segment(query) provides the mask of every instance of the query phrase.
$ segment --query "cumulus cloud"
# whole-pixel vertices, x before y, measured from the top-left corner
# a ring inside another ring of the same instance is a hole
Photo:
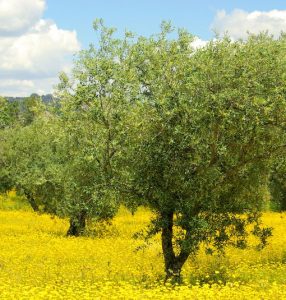
[[[45,4],[44,0],[0,0],[0,81],[0,94],[5,96],[24,96],[35,92],[40,94],[52,92],[52,85],[56,83],[58,74],[62,70],[68,70],[71,66],[71,57],[80,47],[78,39],[75,31],[64,30],[59,28],[52,20],[41,19]],[[2,16],[3,12],[2,9],[6,10],[7,14],[14,9],[15,14],[11,16],[15,23],[11,21],[10,26]]]
[[[63,68],[65,64],[65,56],[72,53],[78,49],[78,43],[76,33],[72,31],[67,31],[59,29],[56,24],[50,21],[41,20],[25,34],[18,37],[10,37],[0,38],[0,53],[1,57],[0,64],[1,73],[9,75],[12,72],[23,73],[29,76],[49,76],[59,71],[59,68]]]
[[[0,89],[2,94],[6,96],[26,96],[31,93],[30,92],[31,90],[35,89],[35,85],[33,81],[31,80],[10,79],[1,79],[0,82]]]
[[[227,32],[229,35],[235,39],[243,38],[247,38],[247,32],[257,34],[263,31],[267,31],[277,37],[282,31],[286,31],[286,10],[272,10],[267,12],[263,11],[258,11],[248,12],[238,9],[236,9],[228,14],[223,10],[217,12],[215,19],[211,27],[220,34]]]
[[[206,46],[209,41],[206,41],[201,39],[197,37],[196,36],[191,44],[191,47],[195,48],[193,49],[198,49],[203,47]]]
[[[22,97],[28,96],[33,93],[38,93],[36,94],[42,95],[53,92],[52,91],[52,87],[56,85],[58,82],[58,77],[53,77],[38,78],[30,79],[7,79],[5,78],[0,80],[0,95],[5,96],[15,96]]]
[[[10,34],[16,35],[21,33],[25,31],[36,22],[40,19],[45,7],[45,0],[0,0],[0,35],[12,35]]]

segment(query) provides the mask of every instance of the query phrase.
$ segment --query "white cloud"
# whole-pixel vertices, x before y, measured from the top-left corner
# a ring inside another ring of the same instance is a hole
[[[206,46],[209,41],[206,41],[201,39],[197,37],[196,36],[191,44],[191,47],[195,48],[193,49],[198,49],[203,47]]]
[[[5,80],[0,80],[0,89],[2,93],[6,96],[16,96],[14,95],[21,96],[26,96],[29,92],[30,90],[35,88],[35,86],[32,80],[27,80],[9,79],[3,79]]]
[[[0,0],[0,35],[9,35],[13,34],[13,35],[21,33],[28,29],[31,26],[40,19],[45,7],[45,0]]]
[[[1,73],[20,72],[18,73],[24,72],[29,76],[42,76],[54,74],[64,67],[65,63],[65,56],[73,53],[79,49],[79,46],[75,32],[62,30],[57,28],[56,24],[43,20],[41,20],[25,34],[18,37],[4,37],[0,38],[0,53],[1,57],[0,64]]]
[[[45,2],[41,0],[0,0],[0,67],[0,79],[2,82],[0,85],[0,95],[12,95],[19,96],[28,95],[34,92],[42,94],[52,92],[52,87],[57,81],[58,73],[62,70],[69,70],[71,67],[72,55],[79,50],[80,46],[75,31],[64,30],[59,28],[52,20],[41,19],[41,15],[45,6]],[[20,21],[10,30],[3,31],[5,21],[1,16],[2,12],[1,9],[6,7],[7,11],[11,10],[13,5],[16,12],[15,20],[23,20],[22,24]],[[25,2],[28,13],[20,8],[23,2]]]
[[[40,95],[43,95],[51,92],[51,87],[52,87],[58,83],[58,78],[56,77],[53,77],[49,78],[44,78],[28,80],[26,79],[1,79],[0,82],[0,87],[1,95],[6,96],[17,96],[22,97],[28,96],[33,93],[36,93]]]
[[[272,10],[267,12],[261,11],[246,12],[245,10],[236,9],[228,14],[223,10],[217,12],[215,19],[211,27],[220,34],[227,32],[229,35],[235,39],[243,38],[247,38],[247,32],[257,34],[263,31],[267,31],[272,34],[277,38],[282,31],[286,31],[286,10]]]

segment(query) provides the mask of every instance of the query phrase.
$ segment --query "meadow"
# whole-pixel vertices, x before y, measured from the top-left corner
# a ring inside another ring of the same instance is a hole
[[[68,221],[48,215],[34,213],[15,196],[14,191],[0,199],[0,299],[7,299],[286,299],[286,213],[278,213],[268,212],[263,214],[263,220],[265,224],[273,227],[273,235],[269,240],[269,245],[260,252],[253,248],[245,250],[227,248],[225,256],[207,255],[202,251],[196,256],[189,259],[183,269],[184,284],[178,285],[164,284],[163,262],[159,235],[147,244],[142,240],[134,239],[133,235],[145,227],[150,219],[151,213],[146,209],[141,208],[133,215],[122,207],[112,224],[90,225],[89,235],[85,237],[66,237]]]

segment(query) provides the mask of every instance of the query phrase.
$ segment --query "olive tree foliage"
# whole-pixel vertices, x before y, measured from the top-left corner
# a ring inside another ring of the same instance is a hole
[[[136,82],[133,78],[132,69],[129,65],[130,48],[132,44],[132,35],[127,32],[124,39],[117,39],[113,37],[115,29],[105,27],[101,19],[94,22],[94,29],[100,34],[97,46],[91,45],[89,49],[80,52],[75,62],[75,67],[71,75],[61,74],[61,82],[58,88],[58,95],[60,99],[62,124],[66,137],[65,150],[67,160],[64,174],[65,206],[70,211],[71,221],[69,233],[77,235],[85,225],[86,218],[108,219],[113,217],[119,206],[118,192],[114,184],[118,168],[117,163],[125,137],[122,129],[124,117],[129,113],[128,108],[134,96]]]
[[[23,190],[34,209],[51,213],[70,218],[69,235],[81,235],[84,231],[87,219],[105,220],[113,217],[119,206],[118,193],[113,182],[117,171],[117,157],[120,153],[121,144],[126,140],[122,128],[123,121],[128,113],[128,107],[134,97],[134,89],[132,85],[137,85],[129,65],[129,50],[132,43],[132,35],[127,32],[124,40],[113,38],[114,30],[105,27],[101,19],[93,24],[100,35],[97,47],[91,45],[89,49],[80,52],[76,60],[74,69],[71,75],[61,74],[57,94],[59,101],[56,105],[54,111],[45,110],[34,117],[34,109],[30,109],[30,104],[24,112],[29,117],[25,123],[6,134],[4,146],[5,160],[9,168],[10,175],[18,189]],[[31,104],[37,99],[32,98]]]
[[[1,141],[0,150],[1,158],[0,162],[1,166],[1,180],[2,192],[15,187],[19,193],[23,193],[35,211],[40,211],[39,205],[41,205],[41,209],[49,212],[54,209],[48,200],[49,193],[47,188],[49,184],[47,182],[52,180],[45,178],[47,169],[53,164],[51,158],[54,158],[51,152],[51,142],[54,137],[51,133],[52,115],[48,113],[47,109],[38,96],[33,96],[17,101],[10,101],[6,100],[6,104],[3,108],[4,115],[8,121],[1,131],[0,136]]]
[[[0,130],[2,130],[5,128],[6,128],[10,127],[14,120],[13,107],[11,103],[6,99],[0,96]]]
[[[3,135],[3,160],[14,185],[19,192],[23,192],[34,210],[40,212],[45,212],[62,217],[68,217],[71,222],[67,234],[77,236],[83,234],[85,229],[87,219],[95,218],[101,220],[111,218],[116,211],[118,205],[111,196],[103,202],[103,191],[106,194],[102,172],[97,164],[91,163],[91,157],[94,152],[94,147],[100,142],[99,133],[93,123],[89,121],[82,115],[77,119],[73,119],[72,124],[68,123],[63,110],[57,109],[57,115],[47,111],[43,114],[38,116],[32,123],[26,126],[13,128]]]
[[[271,174],[269,182],[269,185],[271,197],[271,209],[272,209],[276,211],[286,211],[286,168],[285,153],[284,150],[281,154],[276,157],[273,164],[271,168]]]
[[[19,101],[10,101],[4,98],[0,97],[0,142],[1,140],[0,149],[0,183],[2,192],[6,191],[16,186],[16,182],[12,170],[13,162],[9,158],[16,153],[19,147],[9,143],[13,140],[15,134],[19,135],[24,134],[25,131],[30,129],[23,129],[28,125],[32,123],[35,119],[45,111],[45,107],[39,97],[31,95],[31,96]],[[30,141],[29,136],[23,138],[28,144]],[[16,156],[18,155],[18,162],[20,159],[19,150]],[[33,204],[33,208],[37,210],[37,206]],[[32,153],[32,147],[30,147],[30,153]]]
[[[13,184],[8,172],[5,161],[4,156],[4,133],[11,127],[14,120],[12,112],[11,106],[6,98],[0,97],[0,192],[5,192],[13,187]]]
[[[22,126],[26,126],[32,123],[37,117],[40,114],[45,110],[45,106],[41,99],[41,97],[36,94],[31,94],[29,97],[25,98],[19,102],[18,107],[19,112],[18,115],[18,121]]]
[[[2,159],[4,163],[10,179],[17,191],[24,194],[34,211],[45,212],[59,215],[58,202],[62,194],[61,176],[62,172],[62,166],[63,160],[60,152],[62,143],[61,134],[61,129],[56,119],[52,116],[40,115],[32,123],[27,126],[17,126],[8,130],[2,135],[3,139],[2,149],[3,153]]]
[[[179,277],[183,265],[190,255],[195,255],[201,244],[206,245],[206,252],[211,253],[216,249],[221,250],[228,245],[245,248],[247,244],[248,226],[252,226],[252,233],[260,238],[262,246],[266,244],[266,239],[271,233],[271,229],[260,227],[259,212],[263,204],[262,192],[268,181],[271,156],[284,147],[285,133],[273,123],[285,123],[285,75],[285,36],[276,41],[267,35],[251,36],[245,41],[232,42],[229,38],[211,42],[204,48],[195,50],[190,46],[193,38],[188,32],[182,30],[178,32],[178,38],[172,40],[167,36],[171,29],[169,23],[163,23],[161,34],[148,38],[139,38],[133,49],[132,60],[140,86],[140,99],[132,109],[127,120],[126,131],[128,141],[125,145],[125,152],[122,156],[122,175],[126,188],[125,198],[128,206],[146,205],[154,211],[155,217],[147,232],[147,237],[160,232],[165,266],[166,278]]]

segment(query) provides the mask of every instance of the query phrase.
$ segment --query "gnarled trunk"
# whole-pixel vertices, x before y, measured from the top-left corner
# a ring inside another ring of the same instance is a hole
[[[86,212],[84,211],[80,211],[80,212],[70,218],[70,226],[67,232],[67,235],[70,236],[79,236],[83,234],[85,230],[86,224]]]
[[[39,212],[39,208],[32,194],[26,191],[24,193],[28,201],[32,208],[35,212]]]
[[[173,239],[173,222],[174,212],[168,212],[161,215],[162,219],[162,247],[164,259],[165,267],[165,271],[166,275],[165,280],[166,281],[171,278],[178,283],[181,279],[181,270],[190,253],[190,252],[185,249],[181,249],[180,255],[176,255],[174,251],[172,239]]]

